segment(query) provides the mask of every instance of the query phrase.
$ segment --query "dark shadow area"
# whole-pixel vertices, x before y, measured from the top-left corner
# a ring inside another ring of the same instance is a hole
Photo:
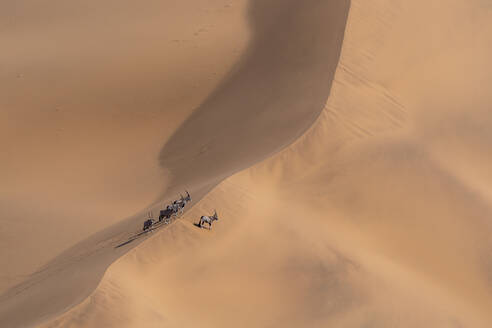
[[[120,244],[116,246],[115,247],[115,248],[119,248],[131,243],[132,242],[136,240],[136,238],[132,238],[134,239],[131,239]]]
[[[169,190],[177,189],[177,184],[189,186],[201,181],[211,182],[219,180],[268,157],[294,141],[312,125],[323,109],[328,97],[340,53],[349,6],[349,0],[253,0],[250,5],[249,14],[253,37],[251,44],[241,61],[210,97],[195,111],[162,148],[160,155],[161,166],[169,170],[174,178]]]

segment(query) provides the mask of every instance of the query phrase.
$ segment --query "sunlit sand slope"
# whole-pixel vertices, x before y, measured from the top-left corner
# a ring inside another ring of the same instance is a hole
[[[8,231],[2,263],[13,260],[7,276],[2,282],[4,291],[0,298],[0,321],[11,327],[36,325],[70,309],[90,295],[111,263],[146,239],[150,234],[137,236],[148,210],[158,211],[162,204],[170,201],[185,188],[198,200],[225,177],[257,162],[288,145],[306,131],[324,108],[340,53],[349,1],[271,1],[230,2],[212,1],[195,6],[192,1],[177,5],[173,2],[150,3],[140,22],[131,20],[137,5],[126,1],[116,11],[115,20],[105,21],[103,13],[111,10],[111,3],[103,3],[100,11],[81,16],[66,23],[70,32],[78,31],[87,40],[98,30],[94,27],[83,29],[89,18],[104,31],[89,42],[109,46],[100,52],[74,44],[73,56],[59,63],[54,59],[59,53],[49,46],[46,54],[55,72],[61,69],[57,64],[68,68],[53,77],[44,71],[46,63],[14,69],[6,78],[14,78],[20,68],[38,70],[37,83],[30,81],[27,88],[31,91],[44,80],[53,78],[58,89],[48,89],[23,107],[22,88],[10,87],[15,97],[9,98],[7,106],[23,109],[7,113],[15,122],[31,118],[30,113],[39,118],[39,130],[27,128],[19,137],[19,144],[26,145],[26,153],[19,153],[9,144],[9,151],[13,156],[4,172],[11,172],[18,165],[19,171],[8,179],[20,194],[5,188],[5,197],[18,203],[27,198],[26,207],[31,214],[22,215],[25,225],[37,228],[24,236],[26,245],[19,243],[14,234],[18,221],[8,217],[16,213],[13,204],[3,217]],[[39,106],[52,107],[60,93],[72,104],[67,112],[69,123],[61,128],[67,137],[55,142],[51,133],[60,127],[38,113]],[[54,12],[40,10],[34,15],[41,23],[56,13],[60,24],[45,32],[47,38],[55,36],[67,41],[72,34],[62,32],[63,15],[79,13],[79,8],[57,2]],[[104,74],[84,60],[79,68],[76,63],[80,55],[110,58],[114,51],[108,44],[123,42],[129,32],[146,51],[124,42],[124,57],[98,64]],[[160,48],[161,33],[168,37],[174,34],[173,27],[193,33],[168,41],[173,47]],[[202,44],[196,39],[215,28],[229,31],[213,34],[207,41],[212,45],[194,53]],[[129,20],[134,24],[112,38],[113,24],[126,26]],[[31,37],[21,46],[32,47],[39,36],[31,26]],[[188,20],[208,23],[198,29],[189,29]],[[58,213],[52,217],[41,215],[48,205]],[[159,31],[159,21],[167,19],[169,31]],[[121,203],[125,211],[112,213],[111,208]],[[8,125],[8,136],[15,135],[15,125]],[[202,70],[207,74],[196,81],[192,78]],[[17,46],[14,27],[9,40]],[[70,74],[81,78],[63,83]],[[37,161],[27,161],[32,154],[38,154]],[[25,16],[25,28],[34,21]],[[167,65],[165,50],[172,51]],[[142,212],[122,220],[143,207]],[[14,54],[9,54],[11,62],[16,63]],[[190,67],[173,65],[189,62]],[[22,4],[10,11],[25,9]],[[21,172],[28,173],[32,179],[25,178]],[[143,190],[137,199],[131,197]],[[156,47],[160,56],[151,52]],[[182,49],[173,53],[174,46]],[[237,39],[227,42],[235,34]]]
[[[492,177],[489,173],[492,123],[490,114],[492,71],[489,61],[491,55],[492,7],[483,1],[448,1],[444,7],[441,1],[354,1],[351,7],[342,53],[329,101],[317,123],[293,145],[269,159],[224,181],[203,199],[180,221],[130,252],[111,267],[95,292],[81,304],[49,324],[48,327],[92,327],[101,324],[110,327],[478,327],[490,327],[492,323],[492,266],[490,256],[492,249]],[[200,215],[211,213],[216,207],[220,218],[211,231],[197,229],[193,224]]]

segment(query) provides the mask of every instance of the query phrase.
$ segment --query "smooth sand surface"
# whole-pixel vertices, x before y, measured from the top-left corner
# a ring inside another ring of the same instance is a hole
[[[12,65],[4,81],[13,90],[6,102],[6,135],[17,142],[8,144],[4,172],[11,185],[5,185],[6,203],[2,217],[7,233],[3,243],[2,264],[8,268],[2,280],[3,293],[0,297],[0,321],[12,328],[37,325],[69,309],[90,295],[111,263],[147,238],[150,233],[135,239],[148,210],[156,211],[186,187],[197,201],[225,177],[263,159],[294,141],[308,129],[319,115],[327,99],[340,52],[348,9],[348,1],[319,2],[275,1],[208,1],[199,5],[194,2],[150,2],[144,10],[131,1],[117,5],[109,1],[99,6],[95,2],[81,7],[54,2],[52,9],[34,8],[28,2],[5,8],[12,23],[6,33],[12,46],[6,57]],[[30,230],[23,235],[25,244],[18,241],[19,222]],[[60,44],[66,45],[66,54],[59,51]],[[273,134],[270,129],[272,124],[279,126]],[[29,51],[39,51],[42,55],[32,55]],[[24,84],[12,86],[12,80]],[[200,41],[201,34],[211,35]],[[47,107],[45,117],[40,107]]]
[[[198,3],[187,1],[148,1],[142,4],[131,1],[89,1],[69,4],[65,1],[50,1],[43,3],[19,0],[0,4],[1,37],[2,41],[0,80],[2,95],[0,99],[0,181],[0,214],[2,237],[0,241],[1,291],[18,282],[59,253],[96,232],[140,211],[162,195],[167,186],[168,176],[158,162],[159,151],[180,125],[210,94],[240,58],[247,45],[250,34],[244,14],[247,1],[202,1]]]
[[[352,0],[342,52],[330,97],[317,123],[291,146],[269,159],[225,180],[189,211],[185,218],[131,251],[112,265],[94,293],[81,304],[52,322],[47,327],[92,327],[100,324],[110,327],[468,327],[490,327],[492,323],[492,266],[490,256],[492,249],[492,178],[489,172],[492,123],[489,109],[492,102],[490,57],[491,52],[492,7],[483,1],[450,1],[444,7],[440,1],[362,1]],[[201,214],[211,213],[215,207],[221,216],[211,231],[197,229],[193,224]]]
[[[64,293],[52,283],[30,285],[8,304],[7,318],[18,325],[22,316],[33,312],[30,323],[44,322],[43,327],[461,327],[490,327],[492,323],[492,238],[492,207],[491,144],[492,118],[490,114],[492,75],[489,59],[492,54],[492,6],[485,1],[428,1],[352,0],[340,56],[329,98],[316,110],[324,91],[327,98],[330,86],[314,87],[317,82],[330,81],[329,73],[337,54],[329,51],[333,46],[305,48],[304,40],[335,40],[344,23],[345,2],[307,1],[252,1],[249,13],[268,15],[271,3],[278,19],[256,20],[278,37],[282,30],[291,28],[299,34],[285,36],[289,44],[280,53],[292,55],[274,61],[262,47],[249,48],[229,75],[175,131],[160,152],[159,162],[166,168],[168,191],[178,190],[180,178],[200,200],[183,218],[140,243],[144,238],[108,252],[143,221],[130,219],[99,233],[57,259],[46,268],[64,268],[61,274],[50,274],[68,289]],[[51,321],[33,303],[22,311],[22,298],[43,297],[54,292],[51,302],[60,301],[54,314],[82,302]],[[193,226],[200,215],[211,213],[216,208],[220,218],[210,231]],[[274,86],[257,96],[265,87],[255,80],[256,67],[263,67],[262,58],[275,68],[263,78]],[[275,155],[214,185],[222,179],[277,151],[300,135],[321,110],[318,120],[302,137]],[[226,113],[231,97],[242,97],[238,122]],[[248,104],[274,109],[244,118]],[[85,260],[66,265],[81,250],[85,255],[97,246],[102,255],[81,256]],[[251,45],[264,45],[266,36],[255,38],[253,20]],[[300,121],[295,112],[305,107],[311,110]],[[73,287],[75,281],[85,282],[84,291]],[[244,84],[249,97],[235,89]],[[270,112],[280,120],[271,124]],[[223,118],[229,123],[212,126]],[[114,259],[102,280],[98,279]],[[80,281],[80,273],[89,275]],[[92,286],[98,286],[88,298]]]

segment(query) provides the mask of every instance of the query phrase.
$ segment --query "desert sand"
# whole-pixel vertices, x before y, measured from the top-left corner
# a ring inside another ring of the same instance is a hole
[[[150,2],[143,9],[128,0],[117,6],[109,0],[78,7],[57,2],[36,9],[26,0],[1,10],[6,22],[4,32],[9,50],[0,55],[7,68],[0,81],[8,96],[2,100],[2,179],[0,217],[2,222],[0,322],[7,327],[490,327],[492,323],[492,224],[491,127],[490,107],[492,6],[485,1],[358,1],[218,1]],[[172,224],[133,240],[148,210],[155,211],[186,188],[193,194],[192,208]],[[198,217],[216,210],[220,216],[211,231],[195,227]]]

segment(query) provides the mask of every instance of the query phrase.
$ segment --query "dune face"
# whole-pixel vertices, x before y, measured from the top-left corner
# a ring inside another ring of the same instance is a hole
[[[360,1],[352,0],[342,50],[330,96],[321,115],[313,127],[292,145],[270,158],[225,180],[203,198],[181,221],[131,251],[111,266],[95,292],[81,304],[50,323],[46,327],[90,327],[100,324],[117,327],[401,327],[488,327],[492,324],[491,251],[491,218],[490,142],[491,120],[487,110],[491,101],[490,39],[492,8],[484,1],[449,1],[444,7],[441,1]],[[199,215],[211,212],[216,207],[220,218],[211,231],[198,230],[192,225]]]
[[[4,14],[10,23],[4,31],[11,49],[3,55],[10,66],[1,83],[7,87],[9,97],[2,100],[5,156],[2,169],[5,179],[2,215],[6,234],[2,241],[2,265],[7,268],[2,274],[0,304],[0,321],[11,328],[37,325],[75,306],[91,294],[109,265],[147,237],[131,239],[141,227],[146,210],[156,210],[186,187],[197,201],[224,178],[273,154],[300,136],[315,120],[326,102],[340,51],[348,8],[348,1],[273,1],[209,1],[202,3],[165,1],[142,4],[126,1],[115,6],[113,2],[73,4],[55,1],[40,9],[27,1],[5,6]],[[25,243],[19,243],[15,233],[23,228]],[[122,220],[144,207],[144,211]]]
[[[2,269],[0,283],[1,292],[23,280],[36,269],[64,250],[94,233],[140,211],[165,191],[167,178],[157,160],[159,150],[170,136],[217,85],[239,58],[250,35],[243,13],[246,1],[235,1],[233,6],[226,6],[224,1],[209,1],[198,3],[187,1],[149,1],[141,4],[131,1],[90,1],[69,4],[65,1],[50,1],[43,3],[22,0],[1,2],[0,12],[2,48],[0,78],[2,93],[0,100],[0,181],[0,216],[2,231],[0,255]]]
[[[241,56],[232,56],[224,41],[223,56],[214,57],[217,68],[224,57],[236,65],[229,71],[223,69],[222,80],[207,85],[188,109],[159,142],[152,142],[153,164],[165,182],[165,191],[154,189],[153,199],[168,201],[186,186],[194,196],[194,206],[179,220],[149,237],[124,244],[141,227],[142,214],[116,223],[91,236],[61,254],[21,284],[5,292],[0,300],[0,321],[8,326],[75,327],[490,327],[492,323],[492,252],[492,179],[489,173],[492,123],[490,111],[492,8],[486,1],[436,1],[352,0],[345,27],[348,1],[255,1],[244,3],[224,17],[246,16],[252,32]],[[193,226],[201,215],[212,213],[216,208],[220,218],[210,231]],[[237,26],[230,34],[248,35],[242,26]],[[193,2],[185,2],[183,11],[195,12]]]
[[[107,266],[126,250],[103,255],[89,263],[79,260],[113,242],[114,234],[127,234],[141,228],[142,215],[127,223],[82,242],[104,228],[111,227],[147,207],[157,199],[176,196],[161,196],[167,185],[167,175],[159,165],[158,154],[163,145],[186,118],[213,91],[239,58],[247,44],[250,35],[244,13],[247,3],[236,0],[233,4],[215,0],[198,3],[187,1],[151,1],[144,3],[129,1],[93,1],[69,4],[64,1],[51,1],[42,4],[23,0],[0,3],[2,51],[1,55],[0,85],[3,91],[0,97],[0,182],[0,218],[1,222],[0,255],[0,326],[15,324],[10,319],[22,326],[49,313],[45,306],[63,310],[85,298],[95,286]],[[68,264],[80,263],[63,274],[73,280],[69,282],[52,274]],[[12,298],[27,286],[39,286],[23,294],[23,300]],[[11,308],[25,308],[20,316]],[[22,302],[34,302],[29,310]],[[66,250],[81,241],[80,247]],[[71,292],[81,287],[85,293]]]

